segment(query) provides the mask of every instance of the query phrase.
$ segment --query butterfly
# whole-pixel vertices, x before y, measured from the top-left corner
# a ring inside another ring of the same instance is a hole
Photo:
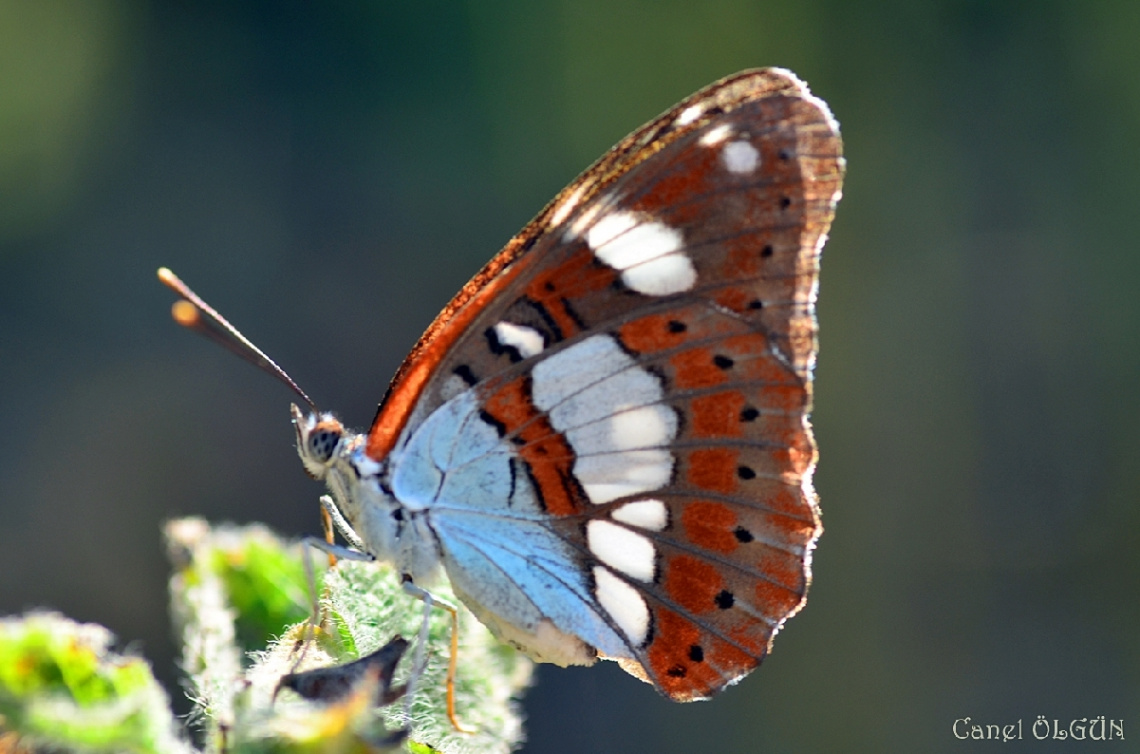
[[[557,196],[470,281],[435,319],[398,370],[367,433],[348,431],[332,413],[293,411],[298,451],[308,474],[327,483],[341,525],[365,554],[394,564],[409,584],[428,585],[443,572],[459,598],[496,635],[538,661],[578,666],[609,658],[674,701],[704,700],[757,667],[783,623],[803,606],[810,581],[812,551],[822,530],[812,479],[818,453],[809,422],[817,347],[816,303],[820,255],[840,195],[844,164],[838,127],[825,104],[788,70],[742,71],[698,91],[620,142]]]

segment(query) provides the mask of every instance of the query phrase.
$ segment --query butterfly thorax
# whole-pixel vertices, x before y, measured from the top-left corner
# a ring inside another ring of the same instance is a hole
[[[365,551],[380,561],[392,563],[402,575],[408,575],[415,583],[428,585],[437,579],[441,561],[438,545],[430,527],[427,509],[403,503],[391,493],[387,480],[389,463],[372,460],[365,452],[366,436],[346,429],[333,415],[325,413],[303,415],[293,406],[293,419],[297,434],[297,449],[305,469],[312,478],[325,481],[341,514],[363,543]]]

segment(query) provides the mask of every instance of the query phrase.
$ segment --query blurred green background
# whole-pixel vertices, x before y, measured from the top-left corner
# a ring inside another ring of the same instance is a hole
[[[106,625],[153,660],[171,689],[178,684],[159,525],[173,515],[267,522],[288,535],[318,532],[317,495],[295,456],[284,388],[168,321],[172,296],[154,280],[156,267],[168,264],[280,362],[318,402],[363,428],[404,353],[457,288],[572,177],[623,135],[703,84],[747,66],[780,65],[796,70],[832,107],[842,126],[850,169],[821,278],[816,424],[822,454],[817,479],[825,518],[810,603],[780,637],[764,668],[711,703],[674,706],[608,663],[592,670],[544,668],[527,700],[529,752],[959,751],[972,746],[952,736],[955,718],[1026,726],[1018,751],[1038,748],[1029,731],[1036,718],[1121,717],[1136,735],[1140,708],[1140,254],[1140,4],[1133,2],[606,0],[359,2],[0,0],[0,548],[0,614],[42,605]]]

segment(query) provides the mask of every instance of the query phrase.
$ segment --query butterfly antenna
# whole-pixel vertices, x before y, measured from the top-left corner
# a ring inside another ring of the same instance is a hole
[[[184,298],[172,305],[172,316],[177,323],[206,337],[262,370],[274,376],[286,385],[308,405],[313,412],[318,412],[316,405],[285,371],[243,335],[223,317],[196,294],[168,268],[163,267],[158,270],[158,278],[165,285]]]

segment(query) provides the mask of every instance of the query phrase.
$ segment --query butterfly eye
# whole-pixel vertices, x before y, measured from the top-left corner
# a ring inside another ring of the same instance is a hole
[[[339,427],[326,427],[318,426],[309,434],[308,439],[309,452],[315,459],[323,463],[328,462],[332,457],[341,438],[342,433]]]
[[[308,475],[314,479],[323,479],[328,470],[329,462],[333,459],[345,433],[344,426],[332,415],[327,413],[305,415],[294,405],[291,409],[297,440],[297,449]]]

